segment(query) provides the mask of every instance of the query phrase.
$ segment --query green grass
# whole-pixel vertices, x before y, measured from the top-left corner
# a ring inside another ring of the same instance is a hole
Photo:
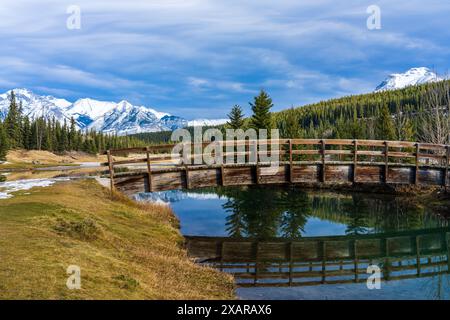
[[[84,180],[59,183],[47,188],[34,188],[27,196],[18,191],[13,198],[0,200],[0,299],[227,299],[234,298],[234,285],[231,277],[212,269],[196,265],[189,260],[182,246],[183,240],[177,228],[178,222],[169,208],[164,206],[138,204],[117,194],[112,201],[108,191],[92,180]],[[81,269],[81,290],[69,290],[66,286],[67,276],[66,271],[69,265],[78,265]]]

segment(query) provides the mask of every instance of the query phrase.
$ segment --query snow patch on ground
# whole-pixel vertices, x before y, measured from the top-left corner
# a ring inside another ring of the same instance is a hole
[[[54,178],[50,179],[26,179],[14,181],[4,182],[0,183],[0,199],[5,199],[10,198],[14,195],[10,194],[17,191],[28,190],[34,187],[47,187],[52,185],[57,182],[62,181],[69,181],[71,178]]]

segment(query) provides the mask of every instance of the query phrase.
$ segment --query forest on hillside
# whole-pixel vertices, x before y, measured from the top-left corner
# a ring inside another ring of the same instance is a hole
[[[358,95],[324,101],[298,108],[293,108],[272,114],[275,127],[279,128],[281,137],[370,139],[391,140],[420,141],[443,144],[450,144],[450,81],[442,81],[418,86],[413,86],[398,90],[379,92],[368,94]]]

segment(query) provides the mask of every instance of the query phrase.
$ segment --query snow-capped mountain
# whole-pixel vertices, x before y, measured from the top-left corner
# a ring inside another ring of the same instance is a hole
[[[35,94],[27,89],[13,89],[15,94],[17,103],[22,105],[22,110],[23,114],[33,119],[40,117],[44,117],[48,119],[54,118],[62,124],[66,119],[67,123],[73,117],[79,129],[94,129],[101,132],[114,133],[121,135],[148,132],[168,131],[188,126],[208,126],[221,124],[227,121],[222,119],[216,120],[209,120],[205,119],[188,121],[183,118],[163,112],[144,106],[136,106],[124,100],[118,103],[110,101],[100,101],[89,98],[79,99],[73,103],[64,99],[56,98],[52,96],[42,96]],[[9,98],[11,90],[0,95],[0,119],[4,119],[8,113],[10,102]]]
[[[432,72],[429,68],[423,67],[417,68],[412,68],[404,73],[394,74],[389,75],[381,84],[376,87],[375,92],[399,89],[404,88],[410,86],[417,85],[443,80],[436,73]]]
[[[44,117],[51,118],[56,117],[54,118],[62,122],[65,118],[68,120],[70,119],[65,112],[65,109],[72,104],[64,99],[60,99],[50,96],[40,96],[33,93],[27,89],[13,89],[16,96],[16,100],[18,104],[22,103],[22,113],[30,118],[36,118],[44,116]],[[10,91],[0,95],[0,118],[4,119],[8,112],[10,103],[9,98]]]
[[[102,132],[116,132],[119,134],[132,134],[144,132],[153,132],[173,130],[187,125],[187,121],[179,117],[173,116],[150,109],[143,106],[134,106],[124,100],[117,104],[109,111],[99,117],[89,125],[89,127]]]

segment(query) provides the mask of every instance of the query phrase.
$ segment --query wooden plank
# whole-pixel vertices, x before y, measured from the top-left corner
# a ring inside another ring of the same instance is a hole
[[[292,154],[297,155],[319,155],[321,154],[321,150],[294,150],[293,149]]]
[[[325,143],[328,145],[341,145],[339,146],[346,145],[353,145],[354,141],[355,140],[349,139],[324,139]]]
[[[384,141],[376,140],[358,140],[358,145],[363,146],[381,147],[384,147],[385,145]]]
[[[321,139],[292,139],[292,144],[297,145],[319,145],[321,143]]]
[[[142,153],[146,151],[146,148],[144,147],[138,147],[136,148],[130,148],[116,149],[108,150],[111,155],[125,154],[130,153]]]
[[[421,158],[438,159],[445,159],[445,154],[440,155],[438,154],[430,154],[420,153],[419,156]]]
[[[415,158],[415,154],[414,153],[406,152],[389,151],[388,154],[389,157],[404,158]]]
[[[414,148],[416,144],[415,142],[401,141],[389,141],[389,146],[395,148]]]
[[[328,155],[352,155],[354,154],[353,150],[325,150],[325,154]]]

